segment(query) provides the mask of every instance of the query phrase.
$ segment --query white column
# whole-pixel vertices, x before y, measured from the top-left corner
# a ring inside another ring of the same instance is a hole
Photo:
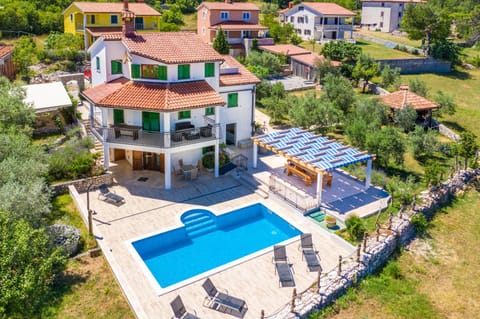
[[[102,127],[107,127],[108,125],[108,110],[105,108],[101,108],[102,119],[101,122]]]
[[[103,144],[104,162],[104,166],[105,170],[108,170],[109,168],[109,149],[107,141],[108,137],[108,129],[105,127],[103,127]]]
[[[258,154],[258,145],[255,143],[253,143],[253,168],[257,168]]]
[[[221,130],[220,123],[220,106],[216,106],[215,109],[215,126],[216,124],[215,131],[215,137],[218,141],[220,137],[220,128]]]
[[[322,20],[321,31],[321,35],[320,42],[323,41],[324,33],[324,27],[325,17],[322,16]]]
[[[172,168],[171,159],[171,154],[168,150],[165,154],[164,161],[165,159],[165,170],[164,175],[165,189],[169,190],[170,188],[171,190],[171,166]]]
[[[214,165],[214,175],[215,177],[219,177],[219,152],[220,154],[219,140],[217,139],[215,143],[215,148]]]
[[[317,172],[317,187],[316,191],[317,201],[317,206],[320,207],[321,205],[322,199],[322,195],[323,177],[323,173],[319,172],[318,174]]]
[[[164,112],[166,113],[162,113],[163,117],[163,129],[165,134],[164,135],[164,144],[165,148],[169,148],[171,139],[169,134],[167,133],[170,133],[170,112]]]
[[[365,188],[369,188],[371,184],[371,177],[372,163],[372,159],[370,159],[367,161],[366,174]]]

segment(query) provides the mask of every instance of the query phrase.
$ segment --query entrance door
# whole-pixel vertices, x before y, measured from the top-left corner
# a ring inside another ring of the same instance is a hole
[[[226,124],[226,144],[229,145],[235,145],[236,143],[236,123]]]
[[[122,160],[125,159],[125,150],[123,149],[114,149],[114,161]]]
[[[338,32],[334,31],[332,33],[332,39],[337,39],[337,33]]]
[[[157,171],[164,172],[164,154],[159,154],[148,152],[143,152],[143,169],[149,170],[153,170]]]
[[[132,169],[135,170],[142,170],[143,168],[143,163],[142,152],[138,151],[133,151],[133,162]]]
[[[158,131],[160,130],[159,119],[159,113],[153,112],[142,112],[142,116],[143,130],[148,131]]]

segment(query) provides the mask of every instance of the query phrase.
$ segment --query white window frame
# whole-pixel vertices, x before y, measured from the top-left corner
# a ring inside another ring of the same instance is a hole
[[[205,8],[202,10],[202,19],[205,20],[207,16],[208,10],[209,9]]]
[[[251,13],[248,11],[246,11],[242,13],[242,19],[246,21],[250,20],[251,18]]]
[[[206,33],[206,28],[204,27],[202,27],[202,35],[205,35]]]
[[[228,20],[229,18],[229,12],[227,11],[222,11],[220,14],[221,21],[222,20]]]

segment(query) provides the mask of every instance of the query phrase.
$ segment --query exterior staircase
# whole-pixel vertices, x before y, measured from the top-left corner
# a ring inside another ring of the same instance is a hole
[[[85,129],[86,135],[91,138],[94,144],[94,146],[91,150],[91,152],[99,154],[99,157],[97,158],[96,165],[100,167],[104,167],[104,159],[103,146],[93,134],[91,128],[91,126],[90,119],[82,119],[82,124]]]
[[[216,221],[215,220],[215,216],[209,212],[201,210],[196,210],[182,215],[181,219],[185,226],[186,231],[190,238],[196,237],[206,233],[211,232],[217,229]]]

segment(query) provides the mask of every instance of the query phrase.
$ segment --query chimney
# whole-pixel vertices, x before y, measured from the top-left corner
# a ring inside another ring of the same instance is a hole
[[[407,103],[407,99],[409,88],[409,86],[407,85],[401,85],[399,89],[401,90],[399,91],[402,91],[404,95],[403,98],[402,104],[402,108],[406,107]]]
[[[225,0],[225,3],[231,4],[232,2],[232,0]]]
[[[135,14],[131,11],[129,9],[128,4],[128,0],[124,0],[123,3],[124,4],[122,14],[122,32],[125,37],[133,37],[136,35],[135,32]]]
[[[288,3],[288,7],[289,9],[293,8],[294,3],[295,2],[291,1],[289,2]]]

